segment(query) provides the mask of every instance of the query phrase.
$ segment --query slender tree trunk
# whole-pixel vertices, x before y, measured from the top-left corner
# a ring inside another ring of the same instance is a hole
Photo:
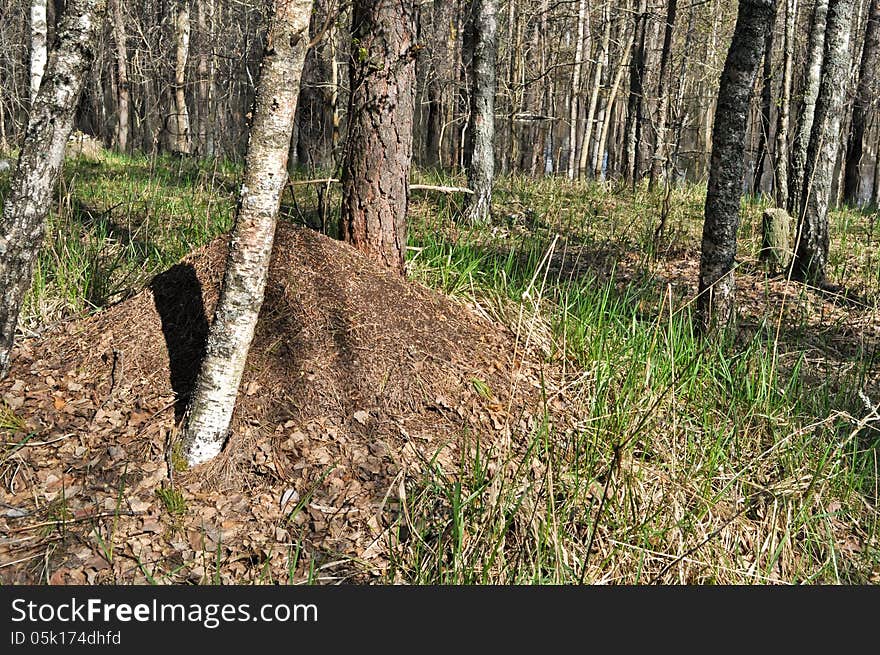
[[[354,0],[351,33],[353,48],[350,65],[349,132],[342,184],[341,237],[387,267],[404,274],[409,175],[412,157],[412,129],[413,125],[415,54],[413,50],[415,29],[415,7],[412,0]]]
[[[805,165],[799,226],[792,272],[797,278],[813,284],[825,283],[829,241],[827,217],[835,164],[838,155],[840,123],[850,72],[850,33],[854,0],[831,0],[829,4],[821,78]]]
[[[470,111],[465,152],[469,186],[474,192],[467,201],[464,219],[473,224],[487,223],[490,217],[491,201],[494,173],[494,141],[495,135],[494,114],[496,39],[496,0],[471,0],[464,35],[469,71]]]
[[[124,17],[122,10],[121,0],[111,0],[112,8],[113,38],[115,43],[117,83],[117,118],[115,127],[114,140],[116,149],[121,152],[127,152],[129,130],[129,119],[130,85],[128,71],[128,57],[126,43],[126,35]]]
[[[198,27],[202,42],[200,49],[197,67],[199,98],[199,113],[198,130],[204,156],[209,158],[214,157],[215,151],[214,125],[215,107],[215,78],[214,43],[214,0],[198,0]]]
[[[797,127],[792,145],[789,171],[787,209],[789,214],[800,216],[803,202],[802,195],[804,184],[804,171],[821,77],[828,7],[830,0],[815,0],[814,8],[808,40],[807,57],[803,70]]]
[[[590,158],[594,150],[592,143],[594,131],[594,123],[596,123],[596,115],[603,76],[607,63],[610,44],[612,23],[607,0],[603,6],[603,14],[604,28],[601,48],[596,61],[585,126],[584,136],[582,141],[579,168],[579,174],[583,177],[590,166]]]
[[[17,321],[23,299],[31,285],[33,269],[42,241],[53,188],[61,170],[68,138],[72,130],[73,117],[86,75],[95,55],[94,47],[103,22],[105,3],[101,0],[69,0],[64,16],[59,24],[56,46],[51,53],[41,85],[31,107],[30,118],[8,194],[5,199],[0,220],[0,379],[7,374]]]
[[[207,461],[219,454],[226,439],[242,375],[264,296],[281,194],[287,179],[287,161],[305,52],[308,46],[308,27],[312,6],[312,0],[275,0],[267,42],[263,57],[247,151],[245,172],[220,295],[206,346],[206,351],[186,415],[182,436],[185,457],[191,466]]]
[[[30,101],[32,105],[37,95],[44,73],[48,57],[47,40],[47,0],[31,0],[30,13],[31,46],[30,51]]]
[[[175,115],[174,119],[175,131],[173,138],[173,150],[179,153],[188,155],[191,151],[190,124],[185,95],[186,68],[189,51],[190,31],[189,0],[176,0],[174,20],[175,34],[175,73],[173,94]]]
[[[639,157],[641,129],[643,123],[644,83],[646,64],[646,56],[645,47],[648,17],[647,0],[640,0],[634,35],[630,65],[630,88],[627,109],[625,131],[626,156],[624,171],[624,177],[626,181],[634,185],[638,182],[640,173],[639,166]]]
[[[702,239],[696,325],[705,332],[730,324],[734,317],[735,286],[733,269],[737,245],[736,241],[745,165],[743,154],[751,96],[767,33],[772,27],[775,14],[775,0],[740,0],[733,39],[728,52],[720,82],[717,107],[712,135],[712,146]]]
[[[861,177],[860,163],[862,159],[869,112],[876,101],[877,95],[876,86],[880,64],[880,0],[871,0],[870,13],[867,22],[864,45],[861,58],[857,90],[852,110],[851,126],[847,145],[843,191],[844,202],[854,206],[858,203],[859,188]]]
[[[577,171],[577,147],[578,121],[580,111],[581,81],[584,53],[584,37],[587,8],[586,0],[579,0],[575,54],[575,59],[572,72],[572,86],[569,107],[569,140],[568,175],[569,179],[575,179]]]
[[[594,177],[598,179],[602,177],[605,170],[605,158],[608,139],[612,126],[613,111],[622,82],[623,77],[629,65],[628,57],[632,51],[632,44],[635,37],[635,31],[628,31],[628,38],[623,49],[624,57],[620,63],[609,93],[603,114],[605,118],[601,126],[601,132],[597,144],[594,160]]]
[[[427,85],[428,105],[428,118],[426,127],[425,164],[430,168],[439,168],[442,164],[442,138],[449,99],[449,93],[452,80],[450,61],[452,50],[450,40],[454,8],[452,0],[435,0],[433,7],[432,25],[433,29],[433,38],[431,44],[431,76]]]
[[[752,186],[752,192],[757,195],[760,191],[768,145],[770,138],[772,92],[772,60],[774,36],[772,27],[767,33],[764,49],[764,55],[760,120],[758,125],[759,137]]]
[[[778,106],[774,154],[774,166],[775,176],[774,183],[776,207],[787,208],[788,190],[788,135],[790,119],[791,95],[793,63],[794,33],[798,9],[798,0],[786,0],[785,25],[783,48],[783,71],[782,82]]]
[[[668,0],[665,25],[663,46],[659,71],[658,94],[659,103],[657,117],[657,136],[650,174],[649,188],[653,189],[662,175],[667,158],[668,126],[668,113],[670,101],[671,71],[671,54],[672,40],[677,13],[677,0]]]
[[[331,65],[329,58],[328,24],[330,5],[326,0],[317,0],[312,14],[309,33],[312,40],[321,39],[306,53],[297,116],[297,142],[296,147],[298,164],[311,170],[331,168],[333,156],[331,115],[329,108]]]

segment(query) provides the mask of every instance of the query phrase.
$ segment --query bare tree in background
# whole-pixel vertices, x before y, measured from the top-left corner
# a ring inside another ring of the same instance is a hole
[[[736,25],[721,77],[712,138],[712,148],[702,237],[697,314],[698,327],[705,332],[730,324],[734,316],[735,287],[734,280],[734,261],[736,254],[741,199],[745,168],[744,146],[750,103],[755,79],[762,56],[767,31],[772,29],[777,3],[773,0],[740,0]]]
[[[218,455],[226,439],[248,353],[263,300],[281,195],[287,179],[287,161],[304,58],[308,43],[308,28],[313,0],[275,0],[269,33],[263,57],[238,209],[229,244],[229,252],[220,295],[206,345],[206,351],[186,415],[182,436],[185,457],[190,465],[202,463]]]
[[[74,114],[88,69],[94,58],[94,45],[103,23],[105,4],[104,0],[69,0],[65,13],[58,28],[57,44],[48,61],[42,83],[32,104],[30,119],[0,220],[0,379],[8,373],[10,355],[22,302],[31,284],[34,264],[43,240],[46,219],[54,187],[62,166],[68,138],[72,130]]]

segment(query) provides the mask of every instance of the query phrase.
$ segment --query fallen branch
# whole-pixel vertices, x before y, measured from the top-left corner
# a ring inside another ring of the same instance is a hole
[[[417,184],[410,184],[409,190],[422,190],[435,191],[443,193],[455,193],[474,194],[473,190],[464,187]],[[318,178],[320,179],[297,180],[289,179],[288,183],[290,187],[321,184],[326,185],[341,182],[336,178]]]

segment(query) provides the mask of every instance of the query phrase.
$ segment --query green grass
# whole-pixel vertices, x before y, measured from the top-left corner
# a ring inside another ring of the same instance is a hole
[[[830,277],[859,291],[872,306],[840,309],[793,285],[783,307],[756,261],[763,199],[745,198],[739,237],[739,292],[745,300],[740,332],[721,342],[702,342],[691,329],[694,262],[698,261],[704,187],[693,185],[673,190],[665,235],[655,241],[663,195],[602,184],[514,176],[498,180],[493,226],[473,229],[456,223],[461,197],[420,191],[411,198],[408,262],[410,277],[467,303],[513,330],[519,339],[564,372],[564,381],[546,379],[545,403],[562,403],[575,419],[573,429],[559,430],[545,406],[536,407],[530,429],[514,431],[511,447],[489,452],[469,434],[455,470],[445,470],[437,460],[407,480],[405,504],[389,547],[394,559],[383,580],[416,583],[864,583],[878,580],[878,417],[872,406],[880,401],[874,341],[865,337],[877,323],[876,302],[880,288],[880,230],[875,215],[849,210],[832,212]],[[107,155],[101,162],[75,161],[67,165],[23,318],[27,326],[110,304],[143,287],[149,277],[231,226],[238,170],[218,164]],[[312,223],[317,199],[315,187],[299,187],[295,200],[286,194],[281,213],[288,219]],[[425,172],[418,181],[461,185],[462,179]],[[471,380],[477,393],[492,395],[484,381]],[[330,205],[338,208],[339,190],[331,189]]]

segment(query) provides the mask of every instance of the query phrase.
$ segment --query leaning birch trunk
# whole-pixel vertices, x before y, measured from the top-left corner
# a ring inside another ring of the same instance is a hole
[[[44,236],[45,224],[54,186],[62,167],[67,141],[72,129],[73,118],[86,73],[96,55],[94,49],[101,26],[105,7],[104,0],[69,0],[65,14],[58,28],[57,44],[49,59],[43,81],[35,98],[18,161],[3,208],[0,220],[0,379],[7,374],[16,326],[23,299],[30,287],[34,265]]]
[[[579,177],[585,176],[589,167],[591,154],[593,153],[592,143],[599,97],[602,86],[602,80],[605,67],[607,63],[610,44],[612,21],[607,1],[603,6],[604,31],[600,50],[595,64],[593,80],[586,118],[584,134],[581,144],[581,149],[579,165]]]
[[[740,0],[736,25],[721,77],[712,136],[712,145],[702,238],[697,313],[697,328],[704,332],[729,325],[734,317],[734,261],[736,253],[741,194],[745,170],[744,146],[750,104],[754,83],[762,56],[767,31],[772,28],[775,12],[775,0]]]
[[[807,57],[802,76],[801,91],[802,95],[795,134],[791,147],[788,184],[789,188],[786,208],[793,217],[800,218],[802,209],[802,194],[804,183],[804,170],[814,117],[821,76],[828,6],[828,0],[816,0],[814,7],[808,41]]]
[[[838,154],[840,126],[848,83],[850,66],[850,35],[854,0],[831,0],[829,4],[821,80],[804,170],[803,189],[801,193],[802,204],[799,217],[793,273],[797,279],[820,285],[825,282],[829,245],[828,211],[836,159]]]
[[[48,56],[47,51],[47,0],[32,0],[30,10],[31,47],[30,52],[30,100],[32,105],[36,97],[44,74]]]
[[[126,35],[121,0],[111,0],[112,9],[113,38],[115,43],[116,53],[117,83],[117,120],[115,128],[115,147],[120,152],[125,152],[127,148],[129,128],[129,114],[130,86],[127,60]]]
[[[206,352],[186,414],[182,437],[184,455],[191,466],[207,461],[219,454],[226,439],[245,363],[263,300],[281,194],[287,179],[287,161],[303,62],[308,43],[308,29],[312,0],[275,0],[269,35],[263,56],[246,159],[246,167],[220,295],[206,346]]]
[[[859,189],[861,174],[860,166],[863,154],[865,137],[868,126],[868,120],[872,104],[876,103],[876,93],[875,89],[880,65],[880,0],[872,0],[866,28],[865,39],[860,65],[857,90],[852,110],[852,117],[845,162],[845,171],[843,195],[845,202],[853,206],[858,204]]]
[[[472,224],[483,224],[489,221],[491,208],[491,199],[494,177],[494,99],[496,83],[495,59],[496,55],[496,0],[471,0],[465,30],[464,39],[471,58],[469,75],[470,97],[470,113],[466,135],[465,156],[469,187],[475,192],[470,197],[465,212],[465,219]]]
[[[175,35],[175,77],[174,81],[175,133],[173,137],[173,147],[176,152],[183,154],[189,154],[191,149],[190,132],[190,123],[185,94],[185,76],[189,51],[190,33],[190,22],[188,0],[178,0],[176,7],[174,19]]]

